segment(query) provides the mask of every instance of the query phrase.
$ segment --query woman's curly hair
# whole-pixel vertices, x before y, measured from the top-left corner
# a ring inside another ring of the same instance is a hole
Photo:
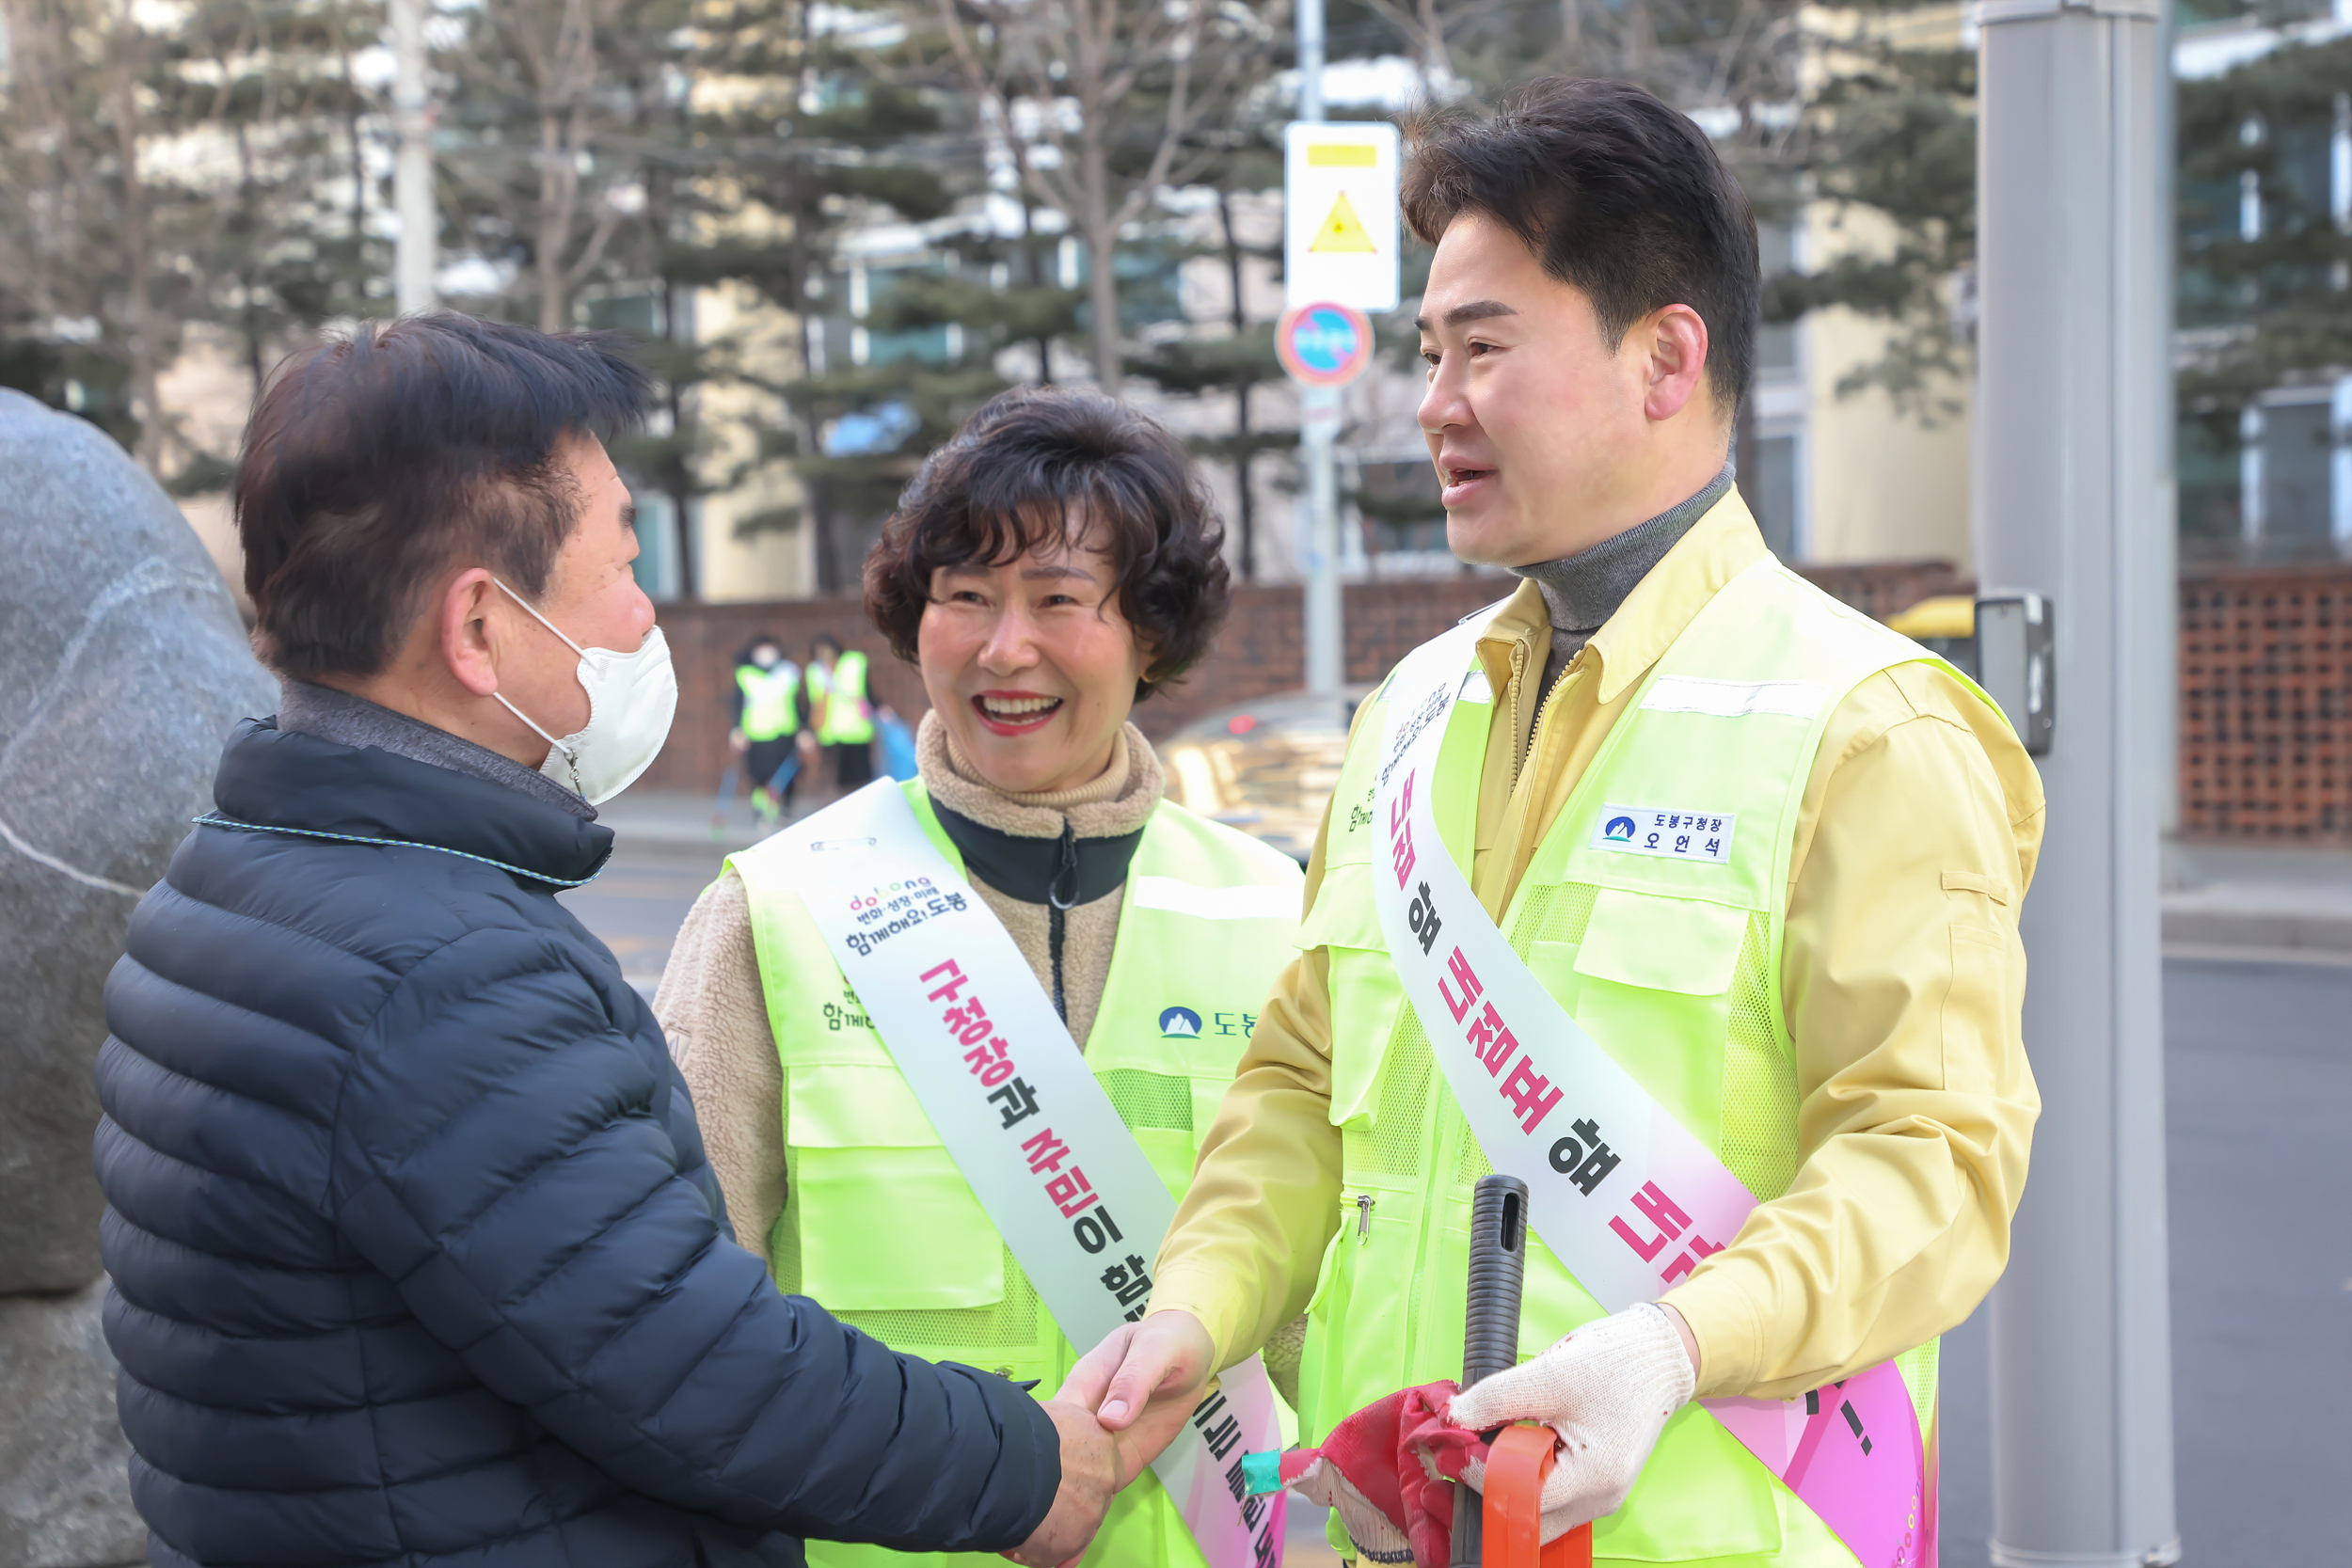
[[[866,612],[898,658],[916,663],[918,630],[938,567],[1007,565],[1029,550],[1074,539],[1106,556],[1113,569],[1120,610],[1152,657],[1136,693],[1138,701],[1195,665],[1205,654],[1231,604],[1230,574],[1222,555],[1224,526],[1190,456],[1156,421],[1093,391],[1044,386],[1007,390],[977,410],[956,436],[931,453],[903,493],[863,567]]]

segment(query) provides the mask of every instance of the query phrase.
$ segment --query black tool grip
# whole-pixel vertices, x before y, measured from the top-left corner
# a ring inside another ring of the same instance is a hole
[[[1475,1190],[1471,1219],[1465,1325],[1464,1388],[1517,1365],[1525,1258],[1527,1186],[1516,1177],[1495,1174],[1481,1179]],[[1457,1484],[1450,1568],[1479,1568],[1483,1554],[1483,1520],[1479,1495],[1465,1484]]]

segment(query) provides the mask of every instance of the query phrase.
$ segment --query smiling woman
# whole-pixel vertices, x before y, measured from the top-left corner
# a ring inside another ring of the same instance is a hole
[[[1057,792],[1085,784],[1106,770],[1132,704],[1189,667],[1204,652],[1231,600],[1220,525],[1187,456],[1156,423],[1091,394],[1021,389],[993,401],[923,467],[866,563],[867,610],[899,656],[916,662],[953,754],[991,785],[1018,793]]]
[[[1164,771],[1129,711],[1204,654],[1231,599],[1219,521],[1184,449],[1152,420],[1095,394],[1041,388],[1000,396],[925,462],[866,564],[866,608],[897,656],[917,664],[933,708],[917,734],[918,778],[901,786],[915,821],[961,879],[953,886],[1004,926],[1028,970],[982,981],[993,1015],[955,1006],[968,1042],[879,1036],[811,919],[789,868],[798,843],[834,832],[821,812],[730,863],[680,931],[656,1005],[690,1085],[739,1238],[767,1253],[780,1287],[840,1306],[850,1322],[886,1342],[1057,1386],[1076,1357],[1007,1242],[1035,1216],[997,1213],[974,1195],[1005,1190],[952,1161],[903,1079],[969,1067],[1003,1111],[1005,1152],[1025,1182],[1050,1180],[1021,1152],[1054,1103],[1052,1053],[1076,1048],[1162,1181],[1182,1192],[1266,993],[1293,949],[1301,877],[1287,856],[1163,800]],[[1196,1568],[1202,1559],[1176,1505],[1148,1474],[1113,1504],[1088,1563]],[[876,1547],[811,1543],[808,1561],[824,1568],[987,1563],[985,1557],[909,1559]],[[1121,1244],[1094,1261],[1140,1294],[1158,1239],[1126,1218]],[[1070,1036],[1047,1041],[1002,1022],[1013,987],[1041,990]],[[1073,1165],[1063,1209],[1089,1252],[1108,1246]],[[1279,1387],[1294,1377],[1304,1320],[1265,1359]],[[876,1194],[888,1194],[892,1245],[874,1245]]]

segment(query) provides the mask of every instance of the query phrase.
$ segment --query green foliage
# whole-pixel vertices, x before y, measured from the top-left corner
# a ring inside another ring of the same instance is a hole
[[[2352,79],[2352,39],[2322,44],[2286,46],[2213,79],[2182,83],[2179,92],[2180,323],[2198,348],[2178,377],[2182,406],[2225,448],[2235,444],[2236,411],[2265,389],[2282,382],[2352,367],[2352,238],[2336,230],[2328,208],[2328,140]],[[2255,180],[2264,210],[2260,239],[2240,238],[2237,209],[2244,178]]]
[[[201,459],[160,420],[136,419],[193,323],[214,323],[234,333],[255,375],[285,338],[337,314],[364,313],[386,256],[364,230],[371,182],[351,173],[358,125],[375,106],[353,80],[353,56],[373,44],[382,23],[374,10],[334,0],[188,0],[168,16],[93,0],[54,0],[9,9],[9,71],[0,87],[0,379],[100,423],[166,478]]]
[[[1803,272],[1784,265],[1767,276],[1763,320],[1787,325],[1819,309],[1843,306],[1887,327],[1884,352],[1843,380],[1841,394],[1880,387],[1909,415],[1930,424],[1958,411],[1954,391],[1969,375],[1967,335],[1953,331],[1952,286],[1974,263],[1974,54],[1962,50],[1907,50],[1884,41],[1886,17],[1916,8],[1914,0],[1873,0],[1809,13],[1792,0],[1578,0],[1495,5],[1426,3],[1422,0],[1343,0],[1327,13],[1334,55],[1398,52],[1422,61],[1435,97],[1488,104],[1527,78],[1553,72],[1635,80],[1675,103],[1730,117],[1716,144],[1763,219],[1788,221],[1820,199],[1844,210],[1861,229],[1888,230],[1884,241]],[[1402,366],[1417,352],[1417,336],[1383,327],[1380,349]]]
[[[227,490],[235,476],[235,464],[208,452],[199,451],[175,474],[166,483],[167,491],[177,497],[191,497]]]
[[[1963,411],[1957,392],[1970,375],[1973,341],[1954,318],[1952,291],[1974,265],[1976,238],[1975,57],[1964,50],[1901,50],[1867,40],[1840,45],[1861,67],[1833,77],[1810,104],[1800,170],[1809,178],[1810,195],[1888,227],[1890,240],[1843,252],[1810,271],[1783,270],[1767,278],[1763,312],[1766,323],[1792,323],[1816,310],[1839,306],[1888,326],[1883,354],[1842,376],[1836,390],[1843,397],[1876,387],[1902,412],[1930,427]],[[1768,212],[1791,200],[1770,190],[1758,205]]]

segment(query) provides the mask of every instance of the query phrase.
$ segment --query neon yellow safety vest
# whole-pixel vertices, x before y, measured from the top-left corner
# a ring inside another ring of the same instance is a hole
[[[801,727],[796,704],[802,677],[798,668],[782,660],[769,671],[746,662],[736,669],[736,680],[745,701],[739,727],[747,741],[761,742],[793,735]]]
[[[825,681],[826,703],[818,737],[823,744],[857,744],[871,741],[875,732],[871,717],[866,707],[868,661],[866,655],[854,649],[840,653]]]
[[[1779,987],[1788,872],[1802,798],[1827,720],[1853,686],[1879,669],[1932,657],[1766,560],[1728,583],[1677,638],[1609,735],[1530,864],[1499,925],[1545,989],[1685,1127],[1702,1138],[1760,1200],[1784,1193],[1799,1167],[1797,1074]],[[1322,1261],[1301,1377],[1304,1425],[1315,1434],[1391,1390],[1461,1374],[1470,1193],[1491,1168],[1451,1094],[1383,947],[1369,879],[1379,851],[1371,805],[1386,716],[1377,696],[1357,726],[1330,810],[1325,877],[1300,934],[1302,948],[1328,948],[1333,1052],[1331,1121],[1343,1130],[1342,1223]],[[1746,1568],[1853,1568],[1854,1559],[1814,1514],[1699,1405],[1673,1417],[1624,1508],[1596,1524],[1597,1559]],[[1433,810],[1450,853],[1467,866],[1493,703],[1483,674],[1467,673],[1436,765]],[[1531,1233],[1518,1354],[1530,1358],[1604,1310]],[[1696,815],[1733,825],[1724,863],[1681,861],[1653,853],[1610,807]],[[1900,1357],[1932,1465],[1936,1353],[1933,1341]],[[1750,697],[1764,682],[1812,683],[1819,705],[1798,718],[1787,689]],[[1649,702],[1662,676],[1713,683],[1672,686]]]
[[[729,861],[745,883],[765,1000],[783,1066],[787,1197],[770,1238],[776,1279],[901,1352],[984,1368],[1053,1392],[1079,1354],[1057,1329],[925,1116],[775,859],[751,850]],[[1295,862],[1253,839],[1165,801],[1153,812],[1129,867],[1105,990],[1086,1044],[1086,1061],[1174,1196],[1181,1196],[1266,995],[1295,950],[1295,917],[1266,916],[1267,908],[1296,910],[1304,879]],[[1149,1469],[1114,1504],[1085,1562],[1121,1568],[1202,1568],[1202,1556]],[[892,1553],[878,1547],[809,1541],[812,1568],[1003,1567],[996,1556]],[[920,781],[900,784],[930,839],[961,873],[962,860],[938,823]],[[1149,1258],[1159,1244],[1155,1237],[1127,1240]]]

